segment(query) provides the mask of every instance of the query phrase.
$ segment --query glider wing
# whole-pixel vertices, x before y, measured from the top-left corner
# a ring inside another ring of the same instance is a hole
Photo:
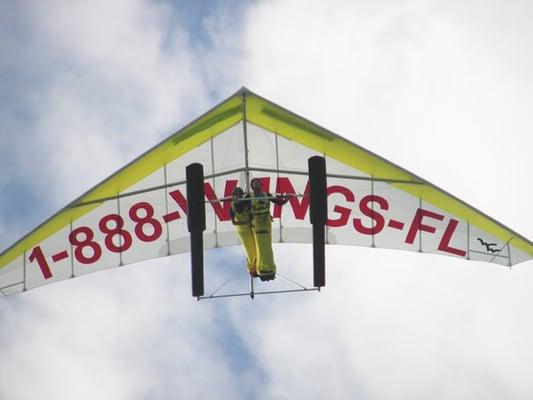
[[[243,88],[239,91],[75,200],[0,254],[0,295],[7,295],[57,281],[112,267],[189,251],[189,241],[186,221],[187,207],[185,184],[185,167],[194,161],[204,165],[207,223],[204,239],[205,248],[239,245],[229,215],[230,203],[226,200],[237,185],[247,187],[252,177],[261,177],[264,191],[292,194],[287,206],[273,206],[273,241],[283,243],[310,243],[307,159],[316,154],[325,156],[328,174],[328,198],[327,243],[399,249],[447,255],[469,260],[483,261],[511,266],[533,258],[533,245],[529,240],[434,185],[373,153]]]

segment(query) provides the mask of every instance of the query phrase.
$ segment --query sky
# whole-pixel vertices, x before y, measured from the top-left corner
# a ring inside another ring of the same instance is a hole
[[[0,1],[0,201],[0,248],[5,248],[82,193],[243,86],[429,180],[525,236],[532,239],[533,56],[531,52],[533,5],[527,1],[249,1],[147,1],[143,0],[16,2]],[[512,269],[455,258],[380,249],[333,246],[327,248],[328,285],[322,292],[196,302],[190,295],[188,255],[179,255],[96,273],[0,299],[0,399],[165,399],[169,398],[272,399],[304,398],[397,399],[529,399],[533,397],[533,319],[533,264],[529,261]],[[224,267],[237,276],[244,260],[240,248],[206,251],[206,271],[217,278]],[[310,247],[299,245],[275,246],[277,265],[298,274],[311,265]]]

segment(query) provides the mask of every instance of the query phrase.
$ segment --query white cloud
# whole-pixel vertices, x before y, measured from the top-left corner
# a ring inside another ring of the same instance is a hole
[[[56,399],[76,398],[81,399],[97,398],[124,399],[147,397],[152,398],[217,396],[217,390],[222,389],[231,397],[237,396],[232,385],[235,379],[215,340],[217,326],[213,305],[208,303],[197,305],[189,295],[188,278],[183,267],[176,270],[176,266],[184,265],[186,256],[179,256],[156,263],[147,263],[125,269],[118,269],[36,289],[18,298],[12,297],[0,305],[2,318],[4,351],[0,363],[0,370],[3,376],[0,392],[1,398]]]
[[[34,93],[28,106],[35,117],[31,131],[18,139],[19,158],[30,174],[36,174],[40,184],[43,176],[55,178],[46,184],[49,196],[57,193],[56,202],[67,194],[70,199],[88,188],[87,182],[96,183],[189,120],[205,107],[204,88],[195,69],[194,53],[187,43],[187,34],[167,16],[168,7],[163,4],[156,6],[140,1],[126,2],[61,2],[54,5],[37,3],[23,10],[27,27],[31,34],[26,45],[36,50],[38,64],[35,73],[46,82]],[[21,53],[31,52],[27,47]],[[41,166],[36,172],[35,163]]]
[[[525,17],[512,17],[531,14],[531,9],[524,6],[500,15],[504,3],[494,2],[484,6],[481,21],[474,18],[479,10],[477,2],[467,7],[463,4],[404,2],[339,2],[330,3],[290,1],[260,3],[250,9],[246,32],[248,56],[243,70],[247,85],[258,92],[432,181],[527,235],[533,215],[530,208],[531,187],[523,184],[528,180],[516,172],[532,170],[532,161],[524,142],[530,144],[531,117],[529,113],[531,78],[525,67],[533,63],[533,58],[525,49],[524,38],[533,35]],[[508,207],[507,193],[518,193],[513,199],[514,207]],[[477,188],[493,188],[489,196]]]
[[[11,65],[25,71],[34,67],[40,82],[24,100],[34,119],[21,132],[25,135],[8,141],[23,172],[54,208],[65,203],[210,106],[208,95],[232,92],[245,83],[252,90],[384,156],[455,194],[531,238],[531,129],[530,7],[525,3],[511,7],[502,2],[458,4],[446,2],[308,2],[291,0],[250,3],[242,21],[235,21],[229,8],[220,7],[203,24],[214,39],[210,45],[193,48],[167,3],[123,2],[66,2],[34,5],[23,12],[26,45],[18,53],[13,42],[3,43],[13,54]],[[185,256],[108,271],[38,289],[0,301],[2,356],[0,360],[0,395],[6,398],[237,398],[451,398],[522,399],[531,397],[533,354],[528,343],[533,331],[529,316],[531,271],[528,263],[509,273],[505,268],[441,257],[365,248],[328,248],[328,286],[321,294],[286,295],[194,303],[190,298]],[[310,274],[310,255],[302,256],[301,247],[277,248],[278,267],[305,281]],[[28,67],[31,57],[39,61]]]
[[[26,33],[18,49],[15,42],[21,38],[11,31],[3,43],[13,54],[5,69],[17,68],[23,76],[36,78],[31,95],[23,96],[24,107],[29,110],[26,118],[8,114],[7,142],[16,163],[7,172],[12,179],[16,171],[35,192],[40,192],[49,212],[64,204],[203,111],[207,106],[203,85],[196,70],[195,55],[187,40],[187,34],[166,14],[169,6],[135,2],[67,2],[40,4],[19,8],[12,12],[19,24],[16,28]],[[175,307],[176,293],[191,304],[185,279],[170,287],[163,274],[145,277],[145,270],[140,275],[129,274],[125,280],[113,279],[112,274],[84,278],[65,285],[55,285],[2,301],[3,355],[0,362],[0,398],[139,398],[150,391],[165,399],[171,393],[191,398],[204,394],[216,396],[215,388],[226,385],[226,391],[231,394],[230,375],[218,370],[224,361],[212,347],[209,308],[203,313],[204,319],[195,320],[192,307]],[[206,355],[200,359],[196,355],[204,351]],[[114,280],[116,284],[112,289],[107,285]],[[17,89],[26,90],[26,82]],[[165,365],[173,369],[164,372]]]
[[[248,54],[243,71],[250,88],[421,175],[531,238],[531,200],[533,193],[527,171],[532,170],[530,126],[531,74],[523,69],[533,61],[523,40],[533,34],[524,15],[532,16],[530,6],[510,11],[500,3],[484,4],[481,21],[475,18],[481,4],[358,2],[318,2],[288,1],[259,3],[249,11],[246,32]],[[333,397],[390,398],[528,398],[533,392],[528,376],[533,355],[525,343],[533,328],[527,317],[531,297],[523,282],[531,275],[525,264],[510,274],[504,269],[438,257],[377,250],[329,249],[330,281],[327,293],[305,303],[282,302],[266,319],[253,321],[259,325],[255,333],[269,345],[258,350],[273,378],[269,393],[283,398],[289,392],[313,398]]]

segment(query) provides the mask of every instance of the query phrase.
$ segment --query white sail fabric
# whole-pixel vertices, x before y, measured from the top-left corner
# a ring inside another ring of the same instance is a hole
[[[295,125],[293,113],[271,115],[264,111],[256,111],[256,119],[246,116],[245,94],[272,107],[277,107],[243,90],[190,126],[185,128],[72,203],[0,256],[0,295],[8,295],[49,283],[113,267],[190,251],[186,220],[187,206],[184,168],[192,162],[202,163],[205,175],[206,215],[205,248],[232,246],[240,244],[229,216],[230,203],[227,199],[237,185],[247,189],[252,178],[261,178],[264,192],[290,194],[290,201],[284,206],[272,205],[273,224],[272,241],[280,243],[310,243],[312,239],[309,212],[307,159],[318,154],[326,157],[328,213],[326,242],[330,245],[348,245],[397,249],[446,255],[468,260],[482,261],[510,266],[532,258],[532,243],[471,208],[477,217],[471,221],[462,210],[463,203],[421,179],[368,152],[367,159],[356,169],[357,161],[350,160],[350,144],[336,142],[339,138],[318,127],[304,126],[309,132],[309,147],[305,135],[291,135]],[[368,165],[386,165],[381,174],[370,174]],[[268,126],[265,115],[279,125]],[[352,144],[354,153],[364,151]],[[324,143],[318,152],[318,139]],[[427,194],[437,192],[441,197]],[[247,116],[253,116],[251,108]]]

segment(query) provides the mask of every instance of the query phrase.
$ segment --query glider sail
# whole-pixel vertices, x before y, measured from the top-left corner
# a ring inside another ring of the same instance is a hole
[[[410,250],[511,266],[533,258],[533,245],[530,241],[472,207],[428,182],[373,153],[243,88],[233,95],[81,196],[0,254],[0,295],[8,295],[99,270],[189,251],[189,239],[186,222],[187,206],[185,183],[185,167],[194,161],[203,164],[205,173],[206,219],[204,248],[240,245],[230,218],[230,202],[225,200],[236,186],[247,187],[251,178],[259,177],[268,192],[293,194],[285,207],[273,206],[272,241],[280,243],[308,243],[312,241],[309,214],[307,159],[315,154],[326,157],[328,177],[328,211],[326,243]]]

